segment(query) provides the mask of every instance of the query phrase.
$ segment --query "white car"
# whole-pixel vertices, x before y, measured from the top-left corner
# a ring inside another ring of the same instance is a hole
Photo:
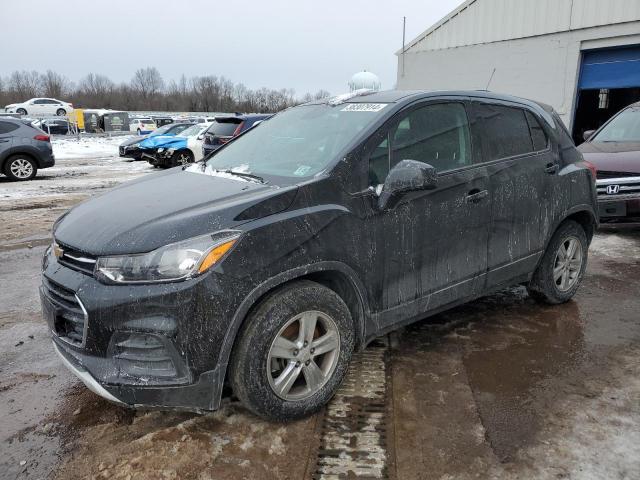
[[[42,116],[51,116],[55,115],[62,116],[67,115],[74,110],[73,105],[70,103],[55,99],[49,98],[34,98],[22,103],[6,105],[5,112],[10,113],[15,113],[23,115]]]
[[[130,131],[135,132],[139,135],[147,134],[157,129],[156,123],[150,118],[135,118],[130,120]]]

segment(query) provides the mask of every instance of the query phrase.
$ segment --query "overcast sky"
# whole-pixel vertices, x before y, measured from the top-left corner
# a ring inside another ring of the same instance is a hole
[[[183,73],[188,76],[213,74],[223,76],[252,88],[295,88],[297,96],[323,88],[334,94],[348,90],[347,83],[353,73],[365,69],[379,75],[384,89],[394,88],[397,62],[394,52],[402,47],[402,16],[407,16],[407,42],[463,2],[459,0],[393,0],[385,2],[351,0],[241,0],[237,1],[173,0],[0,0],[0,76],[5,77],[14,70],[55,70],[75,82],[89,72],[105,74],[115,81],[128,81],[138,67],[156,66],[165,80],[176,79]]]

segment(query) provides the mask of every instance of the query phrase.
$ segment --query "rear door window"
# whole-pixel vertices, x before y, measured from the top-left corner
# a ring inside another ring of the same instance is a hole
[[[484,103],[476,103],[475,110],[481,121],[482,135],[485,157],[485,161],[492,161],[535,152],[533,142],[524,109]]]

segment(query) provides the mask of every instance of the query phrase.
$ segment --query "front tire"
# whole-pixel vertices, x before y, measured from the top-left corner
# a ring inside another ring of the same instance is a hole
[[[234,393],[249,410],[267,420],[286,421],[301,418],[316,412],[331,399],[346,373],[354,346],[353,324],[349,310],[343,300],[333,291],[319,284],[309,281],[300,281],[287,286],[266,297],[247,319],[235,345],[230,364],[230,380]]]
[[[27,113],[26,109],[22,108],[20,108],[16,110],[16,113],[22,115],[27,115]]]
[[[20,155],[14,155],[7,160],[4,167],[4,174],[10,179],[14,181],[25,181],[30,180],[36,176],[37,170],[37,166],[34,160],[26,156]]]
[[[60,108],[62,109],[58,109],[56,113],[57,116],[65,116],[67,112],[64,109]]]
[[[188,150],[184,150],[182,151],[178,151],[173,154],[171,158],[171,166],[184,166],[194,162],[194,157],[192,153]]]
[[[138,136],[142,135],[142,133],[141,129],[137,129],[137,135],[140,135]]]
[[[540,302],[551,304],[560,304],[569,301],[575,294],[580,285],[586,269],[588,253],[588,243],[585,231],[579,223],[569,220],[563,223],[554,234],[527,288],[531,297]]]

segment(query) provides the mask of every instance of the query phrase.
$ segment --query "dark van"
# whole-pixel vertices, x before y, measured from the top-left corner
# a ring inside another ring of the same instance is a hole
[[[381,334],[510,285],[524,284],[535,299],[554,304],[569,301],[580,285],[587,263],[587,250],[597,224],[595,173],[580,155],[556,113],[548,107],[522,99],[481,92],[386,92],[341,96],[288,109],[218,149],[209,160],[140,178],[75,207],[54,224],[54,241],[43,260],[42,307],[57,351],[68,368],[99,395],[123,405],[202,410],[218,409],[225,381],[249,410],[270,419],[295,419],[316,411],[330,399],[343,378],[353,352]]]

